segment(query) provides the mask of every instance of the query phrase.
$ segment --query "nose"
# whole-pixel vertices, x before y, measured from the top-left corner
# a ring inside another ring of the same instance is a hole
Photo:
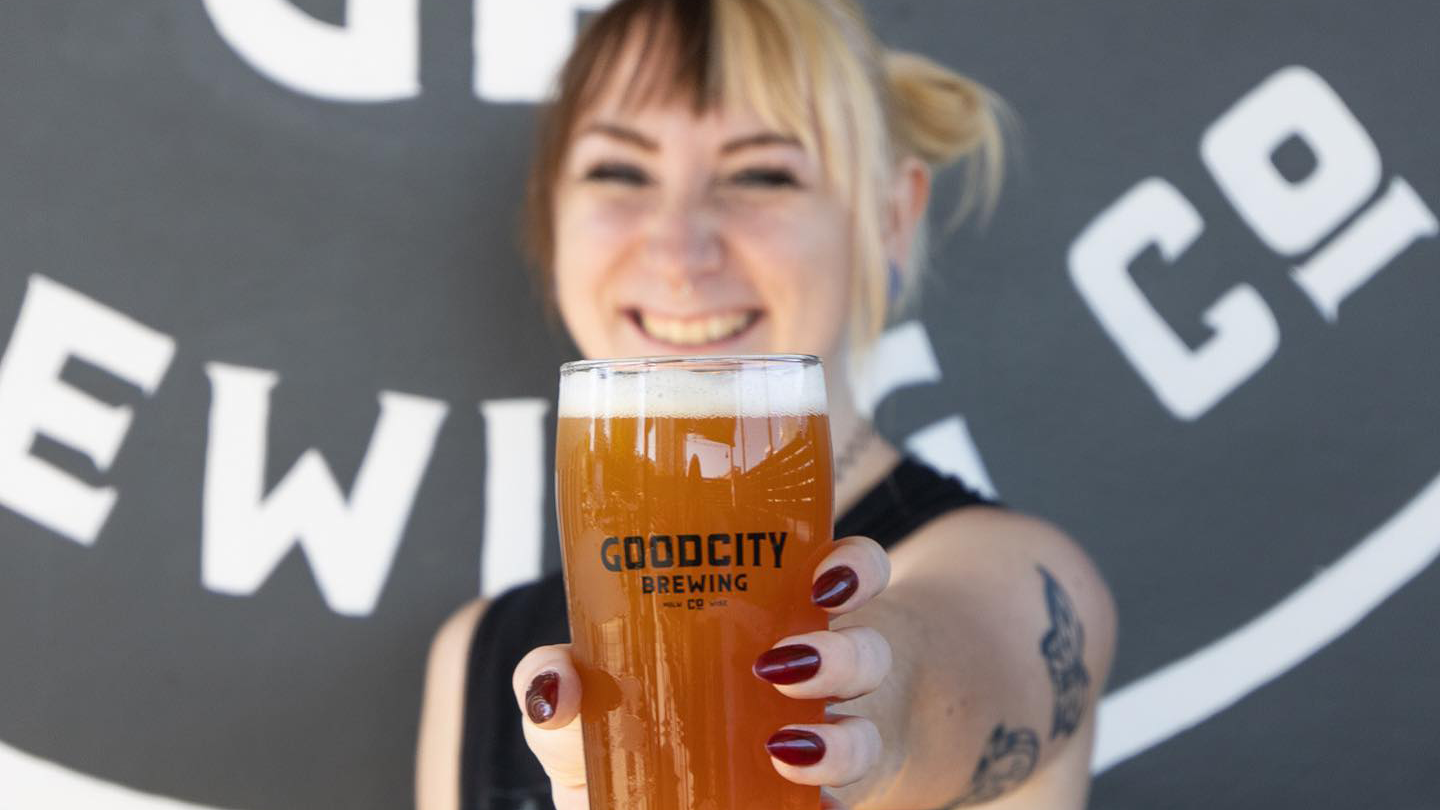
[[[646,244],[646,261],[653,274],[677,293],[688,296],[706,277],[720,271],[723,253],[716,218],[701,195],[677,196],[667,201],[654,212]]]

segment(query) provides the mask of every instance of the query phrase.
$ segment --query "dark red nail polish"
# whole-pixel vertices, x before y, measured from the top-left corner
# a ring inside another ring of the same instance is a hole
[[[842,565],[829,569],[816,579],[812,587],[812,600],[816,605],[826,608],[834,608],[844,603],[856,593],[859,584],[858,576],[850,567]]]
[[[789,685],[805,681],[814,676],[820,667],[821,661],[817,649],[807,645],[788,645],[769,650],[759,656],[754,664],[753,671],[758,677],[775,684]]]
[[[808,766],[816,764],[825,756],[825,745],[821,737],[811,732],[792,729],[783,729],[770,737],[765,746],[770,755],[789,765],[796,766]]]
[[[533,679],[526,692],[525,701],[527,714],[533,723],[538,725],[546,722],[554,717],[558,701],[559,675],[554,672],[545,672]]]

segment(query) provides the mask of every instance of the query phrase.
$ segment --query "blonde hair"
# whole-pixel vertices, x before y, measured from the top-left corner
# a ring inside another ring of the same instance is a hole
[[[926,258],[926,228],[918,228],[907,267],[898,267],[900,288],[893,290],[883,236],[894,172],[905,157],[916,157],[935,169],[965,161],[965,189],[956,217],[992,211],[1000,190],[1004,160],[999,100],[982,86],[920,55],[883,49],[854,0],[620,0],[591,20],[559,75],[556,96],[541,119],[538,156],[532,166],[527,207],[527,245],[549,291],[554,253],[554,188],[580,115],[613,80],[628,45],[640,48],[625,82],[628,103],[684,98],[698,113],[735,101],[749,106],[766,124],[797,138],[806,150],[817,156],[833,189],[851,202],[853,274],[850,340],[859,347],[873,339],[915,288]]]

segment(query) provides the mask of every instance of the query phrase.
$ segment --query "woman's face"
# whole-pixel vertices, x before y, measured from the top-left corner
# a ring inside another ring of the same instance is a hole
[[[828,190],[821,164],[787,134],[770,130],[748,109],[731,109],[697,116],[686,102],[626,108],[612,92],[579,120],[555,190],[554,284],[562,317],[582,353],[589,358],[685,354],[806,353],[832,357],[839,349],[850,304],[851,244],[848,207]]]

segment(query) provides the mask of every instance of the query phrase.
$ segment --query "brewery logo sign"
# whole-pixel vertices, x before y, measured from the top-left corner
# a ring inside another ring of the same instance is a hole
[[[70,18],[58,57],[28,74],[58,77],[25,99],[36,114],[6,134],[55,173],[18,176],[6,201],[26,209],[0,228],[26,266],[8,265],[0,300],[16,320],[0,353],[0,634],[18,653],[0,671],[0,805],[184,810],[295,805],[305,788],[282,776],[257,787],[254,767],[309,772],[321,740],[337,762],[410,761],[413,706],[425,640],[445,611],[474,593],[495,594],[557,565],[548,538],[553,369],[562,352],[536,348],[544,327],[514,311],[510,271],[490,273],[464,294],[393,272],[412,256],[365,260],[406,236],[388,222],[405,214],[404,200],[369,209],[370,194],[335,195],[365,156],[411,168],[431,165],[400,147],[422,126],[376,122],[459,82],[478,120],[527,121],[583,17],[601,0],[476,0],[466,26],[469,75],[433,58],[420,0],[348,0],[341,15],[319,0],[210,0],[162,11],[112,10],[160,48],[90,47],[102,38]],[[1146,128],[1146,139],[1181,143],[1184,157],[1135,166],[1114,192],[1070,189],[1084,208],[1062,235],[1031,239],[1021,226],[989,235],[993,249],[1054,270],[1034,309],[1057,324],[1050,352],[1085,368],[1065,390],[1081,399],[1100,378],[1111,388],[1091,398],[1121,414],[1070,427],[1071,445],[1020,434],[1045,421],[1026,382],[1054,372],[1011,323],[984,333],[997,365],[967,368],[966,329],[996,315],[941,291],[872,348],[856,388],[860,408],[887,417],[909,451],[993,495],[1045,504],[1048,492],[1025,487],[1044,471],[1015,462],[1029,454],[1105,457],[1110,445],[1084,443],[1088,431],[1186,448],[1187,437],[1254,437],[1284,423],[1261,402],[1279,392],[1326,390],[1294,375],[1317,345],[1343,354],[1375,301],[1399,303],[1434,270],[1437,198],[1427,164],[1375,117],[1375,81],[1327,63],[1285,60],[1248,70],[1222,100],[1185,107],[1184,123]],[[1364,513],[1322,570],[1247,606],[1224,627],[1191,634],[1122,679],[1103,703],[1094,770],[1109,770],[1224,712],[1353,630],[1440,555],[1440,478],[1427,468],[1407,496],[1363,512],[1332,502],[1315,508],[1336,520]],[[726,533],[617,534],[602,543],[597,564],[616,576],[641,576],[654,597],[744,591],[760,568],[780,564],[787,536],[769,526]],[[73,66],[89,83],[112,72],[142,103],[175,112],[186,138],[154,147],[163,131],[124,132],[148,114],[110,111],[108,84],[88,88],[82,105],[102,126],[64,117]],[[249,115],[265,136],[313,146],[310,122],[334,116],[344,136],[316,147],[317,165],[253,163],[260,189],[224,167],[247,166],[252,144],[226,135]],[[309,344],[346,331],[300,268],[344,266],[332,282],[382,292],[351,315],[365,327],[336,340],[327,365]],[[299,232],[265,213],[275,185],[296,177],[292,217],[336,206],[344,234]],[[83,232],[118,263],[164,277],[143,293],[194,296],[196,314],[156,308],[73,235]],[[453,244],[496,217],[448,221],[429,208],[406,223],[433,245]],[[336,788],[355,801],[403,802],[409,789],[384,767]],[[1125,572],[1126,560],[1148,552],[1101,536],[1092,548],[1123,596],[1148,580]],[[1135,451],[1141,473],[1095,467],[1071,477],[1096,491],[1116,479],[1139,490],[1168,463]],[[219,761],[212,774],[162,773],[144,757],[180,761],[198,749]],[[465,344],[500,347],[472,369],[434,361]],[[436,158],[422,198],[443,200],[453,155]],[[1167,541],[1171,555],[1191,554],[1211,538],[1203,527]],[[133,172],[123,197],[101,199],[106,172]],[[875,17],[923,40],[899,3]],[[168,250],[196,261],[171,274],[146,262]],[[1122,504],[1154,522],[1187,503]],[[115,139],[138,158],[81,163]],[[214,85],[161,82],[182,63]],[[528,124],[506,123],[504,145],[522,152]],[[497,322],[489,343],[476,340],[475,308]],[[1149,617],[1125,618],[1148,643],[1160,636]],[[1226,470],[1268,461],[1242,446]],[[1065,523],[1084,530],[1093,510],[1073,509]],[[222,201],[242,194],[256,205],[238,214]],[[731,571],[687,576],[701,559]],[[353,370],[358,356],[382,371],[370,379]],[[370,723],[356,707],[374,704],[389,713]],[[417,342],[386,355],[386,345],[413,333]],[[511,182],[493,203],[511,211]],[[411,177],[382,187],[403,197]],[[294,734],[264,724],[283,714]],[[215,254],[221,241],[246,260]],[[1285,470],[1307,474],[1301,455]]]

